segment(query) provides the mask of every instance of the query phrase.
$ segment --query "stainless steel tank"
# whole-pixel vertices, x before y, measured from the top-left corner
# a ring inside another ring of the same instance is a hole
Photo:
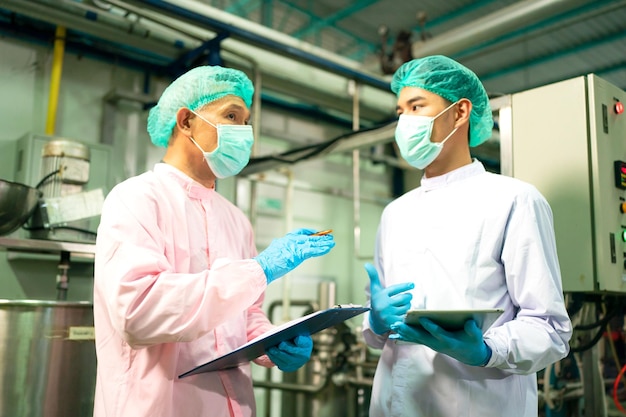
[[[0,300],[0,412],[0,416],[41,417],[84,417],[92,415],[95,385],[96,361],[93,325],[93,313],[92,304],[88,302],[70,302],[15,300]]]

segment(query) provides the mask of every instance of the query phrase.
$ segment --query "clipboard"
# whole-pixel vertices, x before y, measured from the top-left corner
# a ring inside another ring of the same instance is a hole
[[[292,339],[301,334],[313,334],[368,311],[368,307],[350,305],[345,307],[340,305],[325,310],[321,310],[290,321],[268,331],[233,351],[194,368],[178,376],[178,379],[201,373],[221,370],[235,367],[249,362],[265,354],[266,349],[277,345],[283,341]]]
[[[474,319],[480,329],[485,325],[485,329],[491,326],[504,311],[503,309],[487,309],[465,310],[433,310],[416,309],[408,311],[404,320],[406,324],[420,327],[419,318],[424,317],[429,319],[446,330],[451,331],[455,331],[462,330],[466,321],[470,319]]]

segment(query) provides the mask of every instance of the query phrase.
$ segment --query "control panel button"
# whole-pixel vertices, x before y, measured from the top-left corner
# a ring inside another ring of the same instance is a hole
[[[619,161],[614,161],[614,168],[615,186],[620,189],[626,189],[626,162],[617,160]]]

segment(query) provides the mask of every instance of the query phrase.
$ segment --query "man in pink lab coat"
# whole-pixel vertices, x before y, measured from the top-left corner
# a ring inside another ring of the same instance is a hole
[[[194,68],[176,79],[164,92],[148,117],[148,130],[153,144],[167,148],[164,158],[153,170],[118,184],[106,198],[98,231],[94,289],[94,314],[98,365],[94,417],[190,417],[255,416],[255,403],[249,365],[177,379],[179,375],[194,367],[233,350],[273,327],[262,310],[263,294],[268,284],[292,270],[307,258],[327,254],[335,244],[332,235],[312,236],[313,229],[299,229],[273,241],[267,249],[257,255],[251,226],[244,213],[215,191],[216,179],[237,175],[248,162],[253,141],[252,128],[248,123],[254,86],[241,71],[214,66]],[[301,335],[270,350],[255,362],[265,366],[276,366],[285,371],[293,371],[308,361],[312,347],[310,335]]]

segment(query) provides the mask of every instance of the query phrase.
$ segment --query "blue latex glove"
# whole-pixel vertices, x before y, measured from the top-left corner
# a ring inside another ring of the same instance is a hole
[[[278,366],[279,369],[285,372],[291,372],[295,371],[305,364],[310,358],[313,346],[312,338],[308,335],[300,335],[289,341],[283,341],[277,346],[268,348],[266,352],[271,361]]]
[[[409,282],[393,285],[385,288],[381,285],[378,273],[375,267],[372,264],[366,263],[365,268],[369,275],[370,283],[371,309],[369,315],[370,327],[376,334],[381,335],[391,330],[391,327],[394,323],[403,321],[404,317],[411,306],[412,294],[405,292],[414,288],[414,284]]]
[[[274,239],[268,247],[258,255],[254,259],[260,264],[266,275],[268,284],[276,279],[281,277],[294,269],[308,258],[320,256],[327,254],[335,245],[333,236],[330,234],[322,236],[309,236],[317,231],[313,229],[298,229],[289,233],[282,238]]]
[[[468,320],[465,324],[463,330],[448,332],[427,318],[420,318],[419,321],[422,326],[411,326],[401,322],[394,323],[391,327],[396,333],[389,336],[390,339],[393,339],[422,344],[436,351],[447,355],[465,364],[475,366],[482,366],[486,365],[490,358],[492,353],[491,349],[484,341],[481,330],[473,319]]]

